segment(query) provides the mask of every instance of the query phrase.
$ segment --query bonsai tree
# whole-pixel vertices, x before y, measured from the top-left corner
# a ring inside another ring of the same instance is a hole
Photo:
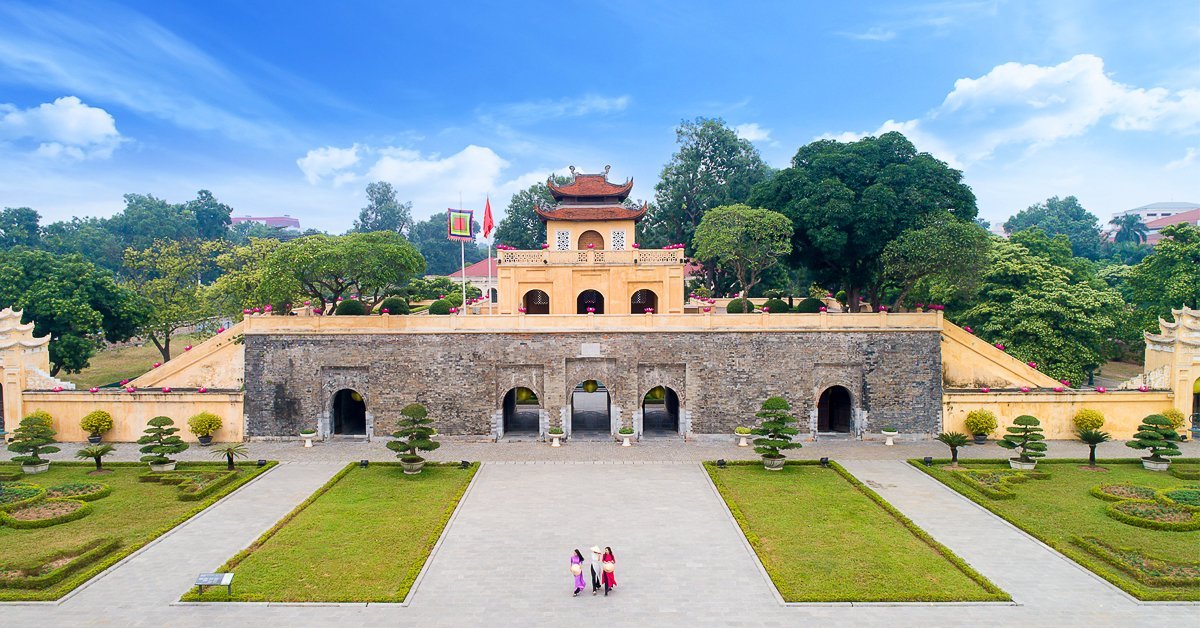
[[[1110,441],[1112,436],[1108,433],[1097,429],[1079,429],[1076,434],[1080,440],[1089,446],[1089,459],[1088,466],[1092,468],[1096,468],[1096,449],[1099,444]]]
[[[115,450],[114,446],[110,444],[95,444],[81,449],[75,453],[75,457],[83,460],[92,459],[95,464],[95,469],[91,474],[93,475],[107,472],[102,467],[102,458]]]
[[[977,409],[970,411],[964,421],[964,426],[975,438],[976,444],[981,444],[986,441],[986,437],[997,429],[998,425],[995,414],[989,410],[983,409]]]
[[[800,443],[792,442],[792,437],[799,433],[798,429],[789,425],[796,420],[790,413],[790,405],[783,397],[773,396],[764,401],[755,416],[760,420],[760,425],[750,432],[759,437],[753,440],[755,452],[760,454],[765,461],[779,461],[779,467],[786,457],[783,451],[803,447]]]
[[[1006,428],[1007,433],[997,444],[1006,449],[1018,451],[1018,456],[1012,460],[1024,463],[1035,463],[1037,458],[1044,457],[1047,446],[1044,440],[1043,430],[1038,419],[1029,415],[1022,415],[1014,419],[1014,425]]]
[[[211,442],[212,435],[222,427],[222,420],[214,414],[207,412],[202,412],[190,417],[187,421],[189,430],[200,439],[202,443]]]
[[[248,451],[245,443],[227,443],[214,449],[210,452],[213,457],[220,458],[225,458],[227,466],[227,470],[231,471],[235,470],[235,458],[248,458]]]
[[[12,460],[26,466],[40,465],[49,461],[41,459],[41,455],[59,452],[60,448],[56,446],[57,441],[53,438],[57,433],[52,427],[50,415],[43,411],[35,411],[21,420],[8,447],[9,451],[15,452],[22,455],[14,456]]]
[[[952,456],[951,465],[958,466],[958,449],[970,445],[971,441],[968,435],[958,432],[945,432],[937,435],[936,440],[944,444],[949,447]]]
[[[421,463],[426,460],[417,453],[420,451],[432,451],[440,447],[440,443],[432,440],[434,432],[431,426],[433,421],[427,418],[428,413],[426,408],[420,404],[410,404],[401,410],[402,417],[399,423],[400,429],[392,433],[394,440],[387,443],[387,447],[396,452],[402,463],[413,464]]]
[[[148,421],[148,426],[144,431],[144,435],[138,439],[137,444],[144,445],[139,451],[144,454],[140,460],[154,465],[162,465],[174,463],[168,456],[180,453],[189,448],[176,433],[181,429],[174,426],[173,420],[165,416],[157,416]]]
[[[1150,455],[1143,459],[1152,462],[1161,463],[1170,462],[1163,456],[1180,456],[1181,452],[1178,447],[1179,436],[1169,419],[1160,414],[1151,414],[1144,418],[1133,439],[1125,444],[1129,447],[1141,450],[1149,450]]]
[[[112,415],[105,411],[97,409],[89,413],[82,418],[80,422],[81,429],[90,434],[89,440],[94,444],[98,444],[103,434],[112,429],[114,425]]]

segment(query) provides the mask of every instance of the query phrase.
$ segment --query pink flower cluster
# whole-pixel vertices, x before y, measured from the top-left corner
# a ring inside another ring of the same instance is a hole
[[[1038,367],[1037,363],[1031,361],[1026,364],[1031,368],[1036,370]]]
[[[542,243],[541,246],[542,249],[548,249],[550,245],[547,243]]]
[[[516,247],[510,245],[504,244],[498,244],[494,247],[498,250],[505,250],[503,251],[512,250],[517,250]]]
[[[650,314],[654,313],[654,308],[650,307],[648,307],[644,309],[644,311],[645,313]]]
[[[525,307],[522,306],[517,308],[519,313],[524,313],[527,311]]]
[[[929,304],[924,308],[931,311],[944,311],[945,307],[942,305],[933,304]]]
[[[449,313],[453,314],[457,314],[459,310],[458,309],[457,307],[453,307],[449,308]]]
[[[676,250],[685,248],[685,244],[678,243],[676,244],[670,244],[663,247],[663,250]]]

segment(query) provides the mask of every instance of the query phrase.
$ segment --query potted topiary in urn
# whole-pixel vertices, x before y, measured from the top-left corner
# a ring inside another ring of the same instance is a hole
[[[113,428],[114,424],[112,416],[106,411],[97,409],[89,413],[82,418],[80,422],[81,429],[89,434],[88,439],[89,443],[95,445],[100,444],[102,440],[102,435]]]
[[[157,416],[148,421],[148,426],[144,431],[144,435],[138,439],[137,444],[143,445],[139,451],[144,454],[140,460],[148,463],[152,471],[157,472],[174,470],[177,462],[169,458],[170,455],[181,453],[190,447],[177,434],[181,429],[173,426],[173,420],[165,416]]]
[[[970,411],[964,421],[964,426],[968,432],[973,435],[974,444],[984,444],[988,436],[999,426],[994,413],[985,409],[977,409]]]
[[[762,456],[764,468],[775,471],[782,470],[786,457],[782,452],[789,449],[795,449],[803,447],[800,443],[792,442],[792,437],[799,433],[798,429],[789,425],[796,420],[789,414],[790,406],[786,400],[781,397],[775,396],[764,401],[756,417],[761,420],[760,426],[750,431],[759,438],[754,439],[755,451]]]
[[[427,418],[428,411],[422,404],[410,404],[401,410],[402,419],[398,422],[400,429],[392,433],[393,441],[388,442],[386,446],[397,453],[405,474],[420,474],[426,460],[417,453],[420,451],[434,451],[441,445],[432,439],[435,430],[431,427],[433,421]]]
[[[548,428],[548,436],[552,439],[551,446],[554,447],[561,447],[561,440],[565,438],[565,434],[563,428],[559,426],[553,426]]]
[[[1125,444],[1129,447],[1141,450],[1149,450],[1150,455],[1141,459],[1145,469],[1155,471],[1167,471],[1171,461],[1163,456],[1180,456],[1181,452],[1177,444],[1179,437],[1170,419],[1160,414],[1151,414],[1144,418],[1133,439]]]
[[[899,433],[897,428],[893,425],[887,425],[882,428],[881,433],[886,437],[885,446],[894,446],[894,439]]]
[[[55,453],[61,450],[56,444],[54,437],[56,433],[51,424],[51,418],[48,413],[39,410],[32,413],[21,420],[18,427],[13,433],[13,438],[7,448],[11,451],[22,455],[13,457],[14,461],[22,464],[22,471],[26,474],[35,474],[47,471],[51,461],[39,457],[43,454]]]
[[[634,430],[632,427],[624,426],[618,429],[618,438],[622,441],[621,447],[627,447],[631,446],[631,440],[634,436]]]
[[[1017,451],[1018,456],[1009,460],[1011,469],[1032,470],[1036,465],[1036,458],[1044,457],[1047,448],[1039,419],[1029,415],[1022,415],[1014,419],[1014,425],[1006,428],[1008,433],[996,444],[1004,448]]]
[[[750,427],[742,426],[734,427],[734,433],[738,440],[737,447],[745,447],[749,446],[748,438],[752,435],[752,430]]]
[[[201,412],[189,418],[188,421],[189,431],[196,435],[201,446],[209,446],[212,442],[213,434],[222,428],[222,422],[220,418],[214,414],[207,412]]]

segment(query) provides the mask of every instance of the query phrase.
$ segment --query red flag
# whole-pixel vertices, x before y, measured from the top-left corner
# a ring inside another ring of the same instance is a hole
[[[490,233],[494,228],[494,223],[490,206],[490,198],[486,198],[485,205],[482,229],[483,227],[483,235],[485,239],[489,237]]]

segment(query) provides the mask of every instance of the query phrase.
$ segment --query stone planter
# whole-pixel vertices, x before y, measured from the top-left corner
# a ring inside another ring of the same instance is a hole
[[[312,440],[316,435],[316,431],[310,432],[301,432],[300,436],[303,440],[304,444],[302,445],[306,448],[311,448],[313,445]]]
[[[881,433],[886,437],[885,446],[894,446],[894,437],[898,436],[898,432],[894,431],[882,431]]]
[[[150,468],[152,472],[157,472],[174,471],[177,463],[177,461],[171,461],[161,464],[149,463]]]
[[[198,441],[200,446],[208,446],[212,444],[213,438],[210,434],[205,436],[198,436]]]
[[[750,446],[749,440],[754,434],[740,434],[735,432],[734,435],[738,440],[737,445],[739,447],[746,447]]]
[[[1168,471],[1171,461],[1169,460],[1153,460],[1149,458],[1141,458],[1143,466],[1146,470],[1155,471]]]
[[[423,460],[419,462],[407,462],[401,461],[400,463],[404,474],[412,475],[419,474],[426,462]]]
[[[615,435],[617,440],[621,442],[621,447],[630,447],[632,443],[631,444],[631,439],[636,438],[636,435],[632,433],[626,434],[619,432]]]
[[[551,439],[551,447],[561,447],[561,440],[565,438],[565,434],[559,433],[548,433],[546,437]]]
[[[22,472],[29,475],[42,473],[48,470],[50,463],[48,460],[41,463],[30,465],[22,464]]]
[[[91,444],[94,445],[100,444],[102,440],[102,436],[98,434],[88,435],[87,441]]]
[[[771,458],[763,457],[762,460],[764,468],[770,471],[779,471],[783,469],[786,459],[784,458]]]
[[[1026,462],[1015,459],[1009,459],[1010,468],[1017,470],[1034,470],[1036,466],[1036,461]]]
[[[988,434],[973,434],[973,443],[976,445],[981,445],[986,444]]]

